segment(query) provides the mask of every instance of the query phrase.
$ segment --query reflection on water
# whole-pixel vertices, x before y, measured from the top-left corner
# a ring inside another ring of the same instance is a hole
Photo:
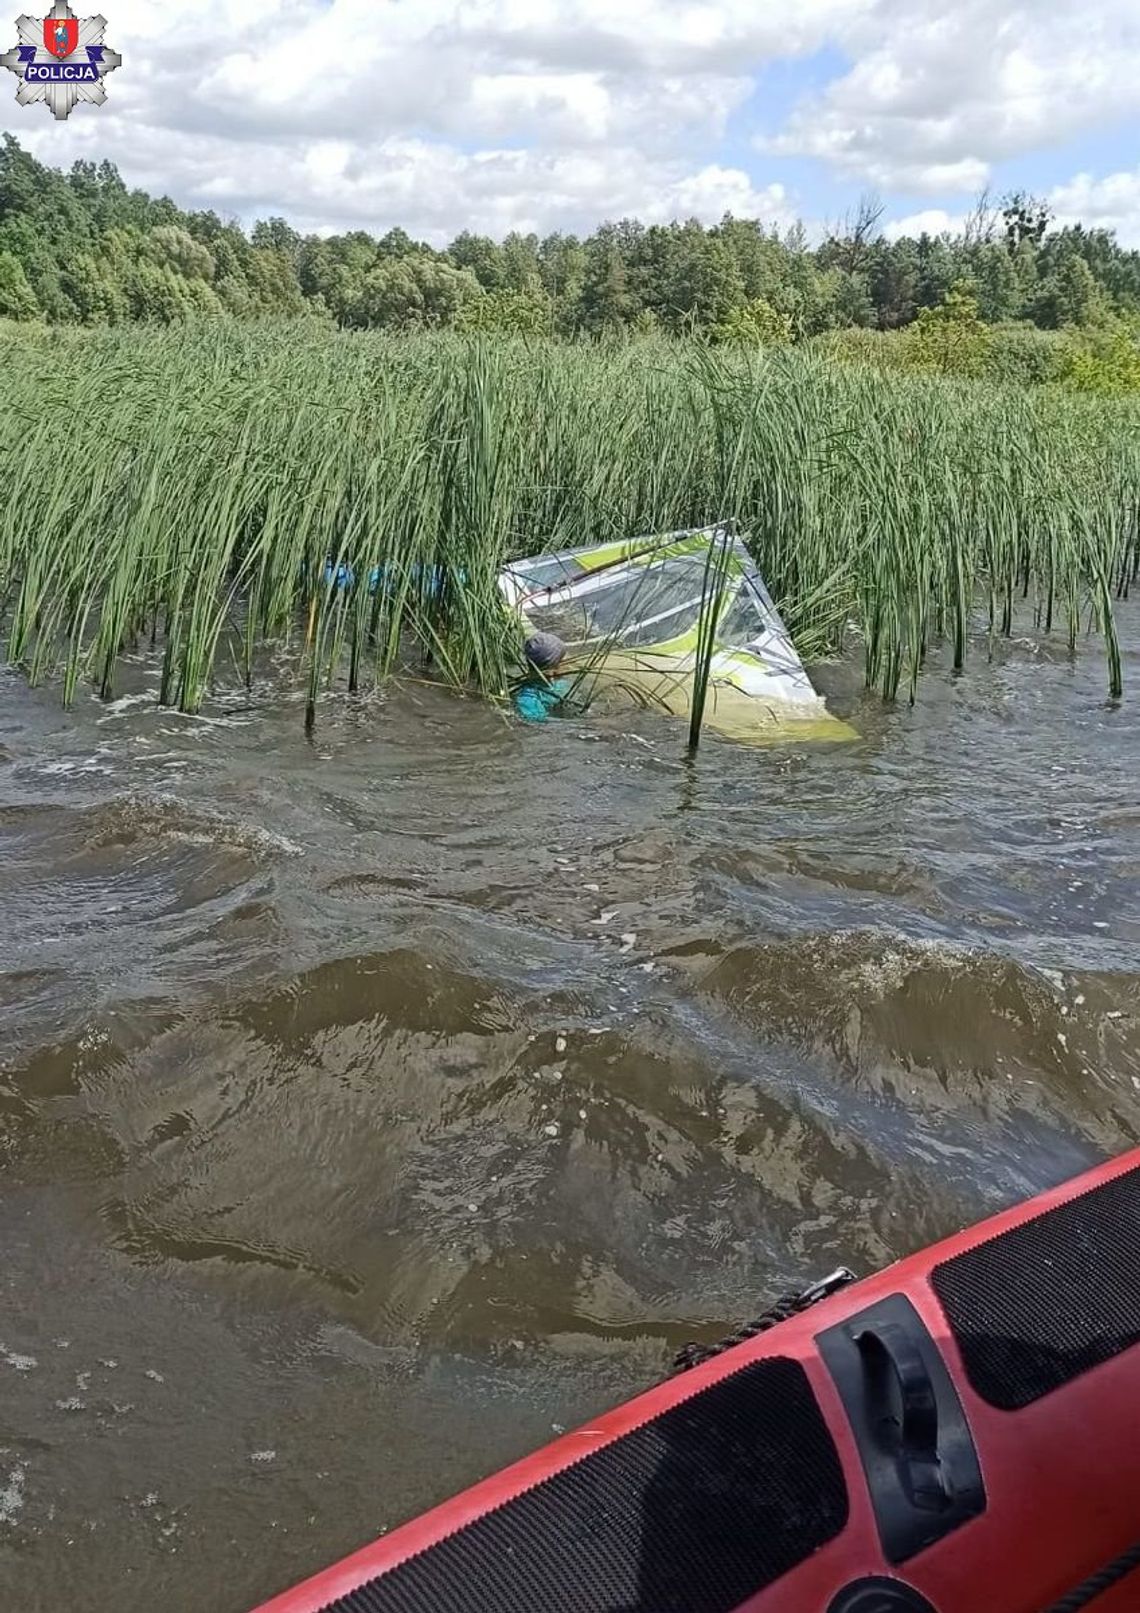
[[[690,765],[677,726],[649,712],[521,729],[481,706],[417,684],[361,704],[331,702],[310,745],[293,701],[270,693],[187,719],[138,700],[153,672],[110,709],[85,699],[72,715],[12,677],[0,684],[0,999],[6,1032],[0,1070],[0,1228],[6,1259],[0,1330],[0,1591],[5,1605],[153,1605],[234,1612],[606,1403],[654,1380],[685,1338],[717,1336],[787,1287],[842,1262],[867,1270],[1135,1141],[1140,1131],[1140,706],[1106,707],[1095,657],[1074,665],[1015,646],[961,680],[933,671],[915,711],[865,701],[845,667],[825,673],[830,700],[863,734],[855,745],[757,752],[711,740]],[[1140,687],[1134,608],[1125,607],[1126,673]]]

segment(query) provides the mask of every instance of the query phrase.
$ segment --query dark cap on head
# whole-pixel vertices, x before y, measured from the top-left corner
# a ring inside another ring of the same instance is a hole
[[[566,645],[556,634],[540,632],[529,637],[524,644],[524,655],[531,665],[541,670],[556,666],[566,655]]]

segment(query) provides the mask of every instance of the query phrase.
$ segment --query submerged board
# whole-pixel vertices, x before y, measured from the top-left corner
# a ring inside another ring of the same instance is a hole
[[[677,716],[689,718],[702,615],[717,611],[716,628],[704,722],[733,739],[755,742],[787,737],[834,739],[854,738],[852,729],[831,714],[811,684],[789,634],[744,543],[721,526],[714,526],[551,553],[509,565],[499,579],[508,604],[522,615],[529,631],[553,632],[568,645],[572,663],[595,695],[604,699],[624,694]]]

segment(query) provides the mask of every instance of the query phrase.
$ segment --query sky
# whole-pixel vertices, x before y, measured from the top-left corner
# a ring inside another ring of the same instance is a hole
[[[0,122],[43,162],[65,167],[78,157],[115,161],[128,184],[243,221],[281,214],[302,231],[384,230],[396,224],[439,247],[465,228],[500,237],[510,230],[587,232],[603,219],[755,216],[782,228],[801,218],[815,236],[874,192],[888,234],[955,227],[987,185],[995,196],[1020,188],[1047,198],[1059,220],[1114,228],[1123,242],[1140,248],[1140,0],[714,0],[690,4],[656,0],[201,0],[180,5],[146,0],[101,0],[106,43],[123,55],[102,107],[80,106],[61,124],[41,105],[17,107],[15,77],[0,73]],[[0,51],[15,43],[15,6],[11,23],[0,22]]]

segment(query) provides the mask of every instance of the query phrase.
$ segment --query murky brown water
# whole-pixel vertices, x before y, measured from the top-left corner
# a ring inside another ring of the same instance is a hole
[[[689,767],[678,727],[650,714],[523,728],[422,685],[358,707],[330,705],[310,746],[295,702],[265,690],[254,709],[184,719],[129,698],[109,710],[86,698],[72,715],[11,677],[0,681],[0,994],[5,1030],[0,1068],[0,1606],[241,1610],[569,1424],[661,1376],[671,1350],[690,1336],[716,1336],[790,1285],[844,1261],[867,1271],[1140,1137],[1140,616],[1123,612],[1132,703],[1109,710],[1095,651],[1076,663],[1017,643],[958,682],[934,670],[914,712],[863,700],[853,671],[832,669],[823,680],[865,737],[850,747],[755,752],[714,741]]]

